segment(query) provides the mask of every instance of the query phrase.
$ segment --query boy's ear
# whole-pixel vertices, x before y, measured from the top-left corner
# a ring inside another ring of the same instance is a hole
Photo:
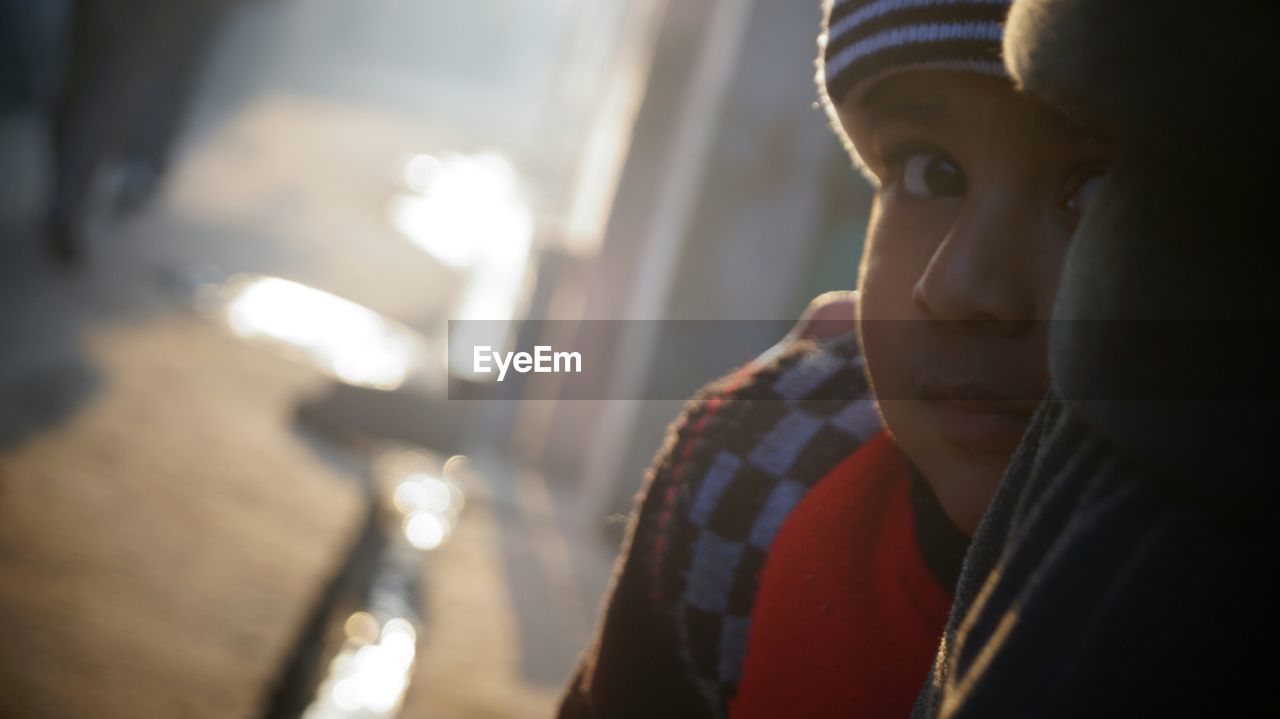
[[[1275,51],[1277,4],[1231,0],[1190,3],[1173,2],[1141,3],[1122,0],[1015,0],[1009,13],[1004,43],[1005,63],[1018,84],[1087,127],[1124,143],[1139,143],[1157,150],[1176,148],[1192,140],[1203,142],[1209,132],[1238,132],[1242,126],[1261,130],[1261,111],[1280,74],[1280,54]]]

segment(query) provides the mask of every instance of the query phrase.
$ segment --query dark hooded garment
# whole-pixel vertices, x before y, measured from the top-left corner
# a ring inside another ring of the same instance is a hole
[[[1274,715],[1273,682],[1280,669],[1274,614],[1280,603],[1274,530],[1264,525],[1219,518],[1150,476],[1080,420],[1062,401],[1051,400],[1043,407],[975,537],[962,572],[940,661],[916,708],[916,717],[1169,717]]]
[[[1276,613],[1280,606],[1280,555],[1274,523],[1280,512],[1280,467],[1274,441],[1277,389],[1276,256],[1276,136],[1262,108],[1280,80],[1272,10],[1259,3],[1140,4],[1100,0],[1018,0],[1010,14],[1005,59],[1022,85],[1115,144],[1118,158],[1080,225],[1067,258],[1049,346],[1054,393],[1036,417],[971,543],[934,671],[918,699],[914,717],[1230,717],[1279,715],[1273,689],[1280,667]]]

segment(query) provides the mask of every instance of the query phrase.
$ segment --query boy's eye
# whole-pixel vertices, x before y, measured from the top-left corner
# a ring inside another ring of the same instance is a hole
[[[1087,177],[1077,185],[1075,190],[1068,199],[1066,203],[1066,209],[1076,218],[1081,217],[1091,203],[1104,178],[1104,173],[1096,173]]]
[[[922,198],[953,197],[962,195],[966,188],[966,181],[963,171],[950,159],[935,152],[917,151],[906,155],[902,161],[901,186],[906,193],[912,196]]]

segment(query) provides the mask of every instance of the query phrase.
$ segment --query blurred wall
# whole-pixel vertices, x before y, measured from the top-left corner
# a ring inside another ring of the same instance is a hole
[[[588,319],[645,318],[740,320],[774,320],[797,317],[811,298],[824,290],[853,288],[871,190],[854,171],[817,107],[813,65],[820,14],[818,3],[732,2],[740,17],[725,14],[727,5],[707,0],[671,4],[662,24],[648,86],[586,303]],[[610,401],[564,403],[558,410],[546,450],[549,459],[575,470],[588,499],[587,513],[625,512],[668,423],[677,415],[680,401]],[[664,382],[704,383],[747,360],[776,341],[776,323],[743,323],[740,341],[705,356],[685,356],[662,349],[660,338],[648,346],[637,396],[653,395]],[[636,282],[643,282],[647,254],[663,250],[654,226],[664,209],[664,189],[681,180],[688,184],[687,211],[676,237],[675,261],[654,294],[636,293]],[[688,142],[688,102],[707,102],[703,93],[717,93],[709,125],[699,138],[702,161],[678,163],[697,177],[672,178],[672,147]],[[715,22],[738,22],[726,70],[708,87],[706,65],[720,61],[706,54],[726,49],[723,31],[717,40]],[[597,337],[602,346],[618,339]]]

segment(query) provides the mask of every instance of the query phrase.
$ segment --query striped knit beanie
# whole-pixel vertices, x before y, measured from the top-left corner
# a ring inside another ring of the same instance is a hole
[[[880,79],[907,69],[951,69],[998,76],[1008,76],[1000,57],[1005,18],[1012,0],[833,0],[825,3],[823,32],[819,39],[822,80],[832,101],[839,103],[851,94],[859,95]]]
[[[818,39],[819,49],[817,81],[838,132],[840,125],[834,113],[836,107],[851,99],[855,102],[878,81],[905,70],[940,69],[1008,77],[1001,55],[1005,18],[1012,0],[823,0],[824,14],[822,32]],[[846,143],[857,161],[861,164],[852,143]]]

